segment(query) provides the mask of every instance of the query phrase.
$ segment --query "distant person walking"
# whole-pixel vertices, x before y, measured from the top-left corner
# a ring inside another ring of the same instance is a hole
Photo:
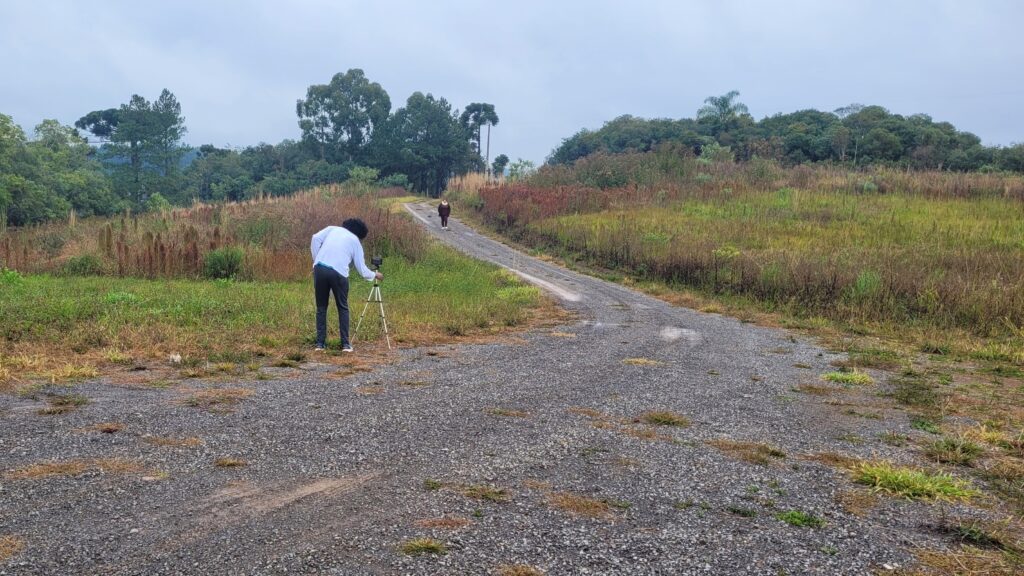
[[[311,251],[314,263],[313,275],[316,309],[316,351],[323,351],[326,345],[326,320],[330,294],[333,293],[338,313],[342,352],[353,352],[349,337],[348,276],[350,265],[354,265],[360,274],[368,281],[383,279],[383,274],[372,271],[367,267],[361,242],[368,235],[368,228],[361,219],[346,219],[341,227],[329,226],[313,235],[311,242]]]
[[[442,199],[438,207],[438,213],[441,219],[442,230],[448,230],[448,219],[450,215],[451,211],[451,207],[446,199]]]

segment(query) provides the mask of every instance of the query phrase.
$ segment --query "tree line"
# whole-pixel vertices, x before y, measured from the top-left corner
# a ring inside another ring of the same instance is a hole
[[[644,119],[626,115],[607,122],[598,130],[581,130],[561,143],[548,157],[548,164],[568,164],[595,152],[614,153],[651,150],[664,143],[673,143],[692,148],[697,155],[707,145],[726,147],[738,161],[756,157],[776,160],[787,165],[824,162],[840,163],[854,167],[881,164],[924,170],[981,171],[1007,171],[1024,172],[1024,143],[1005,147],[985,147],[975,134],[958,130],[949,122],[937,122],[924,113],[907,116],[892,113],[882,107],[854,104],[829,112],[810,109],[772,116],[756,121],[749,113],[747,106],[738,101],[739,92],[733,91],[724,95],[708,97],[694,118],[668,119]]]
[[[336,74],[328,83],[311,85],[295,107],[301,138],[273,144],[262,143],[237,150],[206,144],[193,149],[182,142],[187,129],[178,99],[166,88],[153,102],[137,94],[118,107],[87,112],[70,127],[48,119],[37,126],[31,138],[8,116],[0,114],[0,225],[20,226],[68,216],[73,211],[77,216],[108,215],[128,210],[152,210],[199,201],[235,201],[261,195],[282,195],[315,185],[345,181],[351,177],[385,186],[401,186],[422,194],[439,195],[452,175],[489,169],[502,174],[509,159],[502,154],[489,164],[489,132],[500,121],[492,103],[471,103],[461,112],[445,99],[416,91],[394,112],[388,93],[357,68]],[[93,136],[91,145],[83,134]]]

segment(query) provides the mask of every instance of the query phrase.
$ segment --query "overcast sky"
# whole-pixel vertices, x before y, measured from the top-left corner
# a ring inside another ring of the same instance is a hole
[[[0,113],[11,115],[28,133],[44,117],[70,124],[90,110],[116,107],[137,93],[152,101],[165,86],[178,97],[187,123],[187,143],[241,146],[299,137],[294,105],[310,84],[327,83],[333,74],[358,67],[387,90],[396,109],[416,90],[443,96],[459,109],[471,102],[493,102],[501,121],[492,133],[491,153],[541,162],[564,138],[623,114],[645,117],[693,117],[705,97],[737,89],[755,118],[807,108],[830,110],[852,103],[879,104],[903,115],[922,112],[976,134],[987,144],[1024,143],[1024,121],[1020,112],[1024,93],[1024,2],[1013,0],[757,1],[683,0],[471,2],[467,1],[218,0],[161,2],[115,1],[0,0]]]

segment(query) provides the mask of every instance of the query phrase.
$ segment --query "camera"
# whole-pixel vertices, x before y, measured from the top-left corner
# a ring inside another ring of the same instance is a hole
[[[380,255],[374,255],[371,259],[371,266],[374,270],[378,270],[382,264],[384,258]]]

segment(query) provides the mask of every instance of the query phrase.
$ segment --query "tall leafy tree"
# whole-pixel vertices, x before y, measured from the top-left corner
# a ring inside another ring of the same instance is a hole
[[[109,180],[94,157],[93,150],[75,128],[60,124],[57,120],[47,119],[35,127],[35,139],[28,143],[28,148],[37,161],[40,169],[35,181],[50,193],[66,200],[79,216],[104,215],[110,214],[120,208],[120,204],[111,189]]]
[[[417,92],[409,97],[405,107],[397,109],[374,138],[375,166],[381,169],[384,176],[395,174],[405,174],[416,191],[437,197],[443,191],[451,174],[463,171],[473,155],[466,130],[452,110],[452,106],[444,99]]]
[[[153,122],[153,133],[151,141],[147,143],[149,148],[148,155],[151,160],[161,171],[163,176],[171,176],[176,172],[180,161],[185,149],[181,144],[181,139],[187,131],[184,123],[185,119],[181,114],[181,106],[174,95],[165,88],[156,101],[152,102],[151,111]]]
[[[508,156],[504,154],[499,154],[495,159],[495,160],[492,164],[492,174],[497,175],[503,175],[505,168],[508,164],[510,160]]]
[[[92,111],[78,120],[76,126],[89,131],[100,139],[110,140],[104,148],[104,158],[109,167],[113,169],[115,186],[120,195],[139,207],[143,206],[149,193],[163,191],[165,196],[171,196],[182,183],[177,176],[178,166],[186,149],[180,141],[186,130],[180,104],[172,93],[165,88],[153,103],[136,94],[126,103],[115,109]]]
[[[313,85],[308,88],[306,98],[297,101],[296,110],[303,136],[303,141],[317,152],[320,159],[335,162],[361,162],[365,156],[365,148],[372,138],[374,132],[388,117],[391,107],[390,99],[387,93],[378,83],[370,82],[361,69],[350,69],[345,74],[337,73],[328,84]]]

